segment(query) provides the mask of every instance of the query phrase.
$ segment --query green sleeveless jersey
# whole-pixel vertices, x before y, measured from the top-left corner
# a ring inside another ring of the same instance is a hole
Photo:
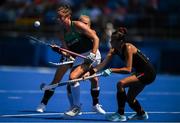
[[[93,44],[92,40],[85,35],[77,31],[75,28],[73,21],[71,21],[70,31],[69,32],[65,32],[64,36],[64,40],[66,43],[69,49],[70,50],[77,53],[83,53],[87,52],[92,49],[93,45]]]

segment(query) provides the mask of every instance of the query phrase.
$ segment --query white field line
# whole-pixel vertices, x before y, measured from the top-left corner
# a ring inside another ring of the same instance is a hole
[[[44,92],[40,90],[4,90],[0,89],[0,94],[12,93],[17,94],[40,94]],[[143,92],[142,95],[146,95],[161,96],[179,96],[180,94],[180,92]],[[116,91],[103,91],[102,89],[101,94],[107,94],[111,95],[112,94],[116,94]],[[56,93],[62,94],[66,94],[66,91],[61,90],[57,90]],[[81,90],[81,93],[84,94],[89,94],[89,91],[83,90]]]
[[[35,116],[43,116],[58,115],[64,115],[64,113],[32,113],[30,114],[14,114],[10,115],[12,114],[0,115],[0,117],[20,117]],[[150,111],[147,113],[152,114],[180,114],[180,112],[170,112],[156,111]],[[98,114],[95,112],[82,112],[82,114],[89,115],[94,114]],[[124,112],[127,114],[131,114],[135,112],[133,112]],[[110,114],[115,112],[107,112],[107,114]]]

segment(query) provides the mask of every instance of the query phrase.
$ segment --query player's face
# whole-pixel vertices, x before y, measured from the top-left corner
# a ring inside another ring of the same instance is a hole
[[[58,20],[59,21],[63,24],[68,25],[69,23],[70,17],[71,16],[62,12],[64,11],[58,11],[58,18],[57,16]]]
[[[111,43],[110,41],[111,45],[111,47],[117,49],[119,49],[122,43],[122,41],[119,41],[115,39],[111,39]]]

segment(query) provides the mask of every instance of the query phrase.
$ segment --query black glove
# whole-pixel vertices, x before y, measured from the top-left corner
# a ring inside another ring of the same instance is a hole
[[[53,51],[57,52],[57,53],[61,54],[61,51],[60,51],[58,46],[56,45],[52,45],[51,47]]]

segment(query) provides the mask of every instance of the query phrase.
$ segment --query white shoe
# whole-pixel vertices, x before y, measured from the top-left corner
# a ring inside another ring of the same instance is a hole
[[[93,111],[94,111],[101,114],[106,114],[105,110],[103,108],[102,110],[102,105],[98,104],[96,104],[96,105],[92,107]]]
[[[82,114],[81,109],[82,108],[78,106],[74,106],[73,108],[63,114],[73,117],[79,115],[81,115]]]
[[[147,120],[149,118],[147,112],[144,113],[146,114],[141,115],[133,114],[129,116],[128,117],[129,120]]]
[[[42,102],[37,108],[36,111],[42,113],[46,110],[46,104],[45,106]]]
[[[74,107],[75,106],[71,106],[68,110],[67,112],[73,109]],[[81,110],[78,114],[78,115],[82,115],[82,114]],[[66,112],[65,111],[65,113],[66,113]]]

